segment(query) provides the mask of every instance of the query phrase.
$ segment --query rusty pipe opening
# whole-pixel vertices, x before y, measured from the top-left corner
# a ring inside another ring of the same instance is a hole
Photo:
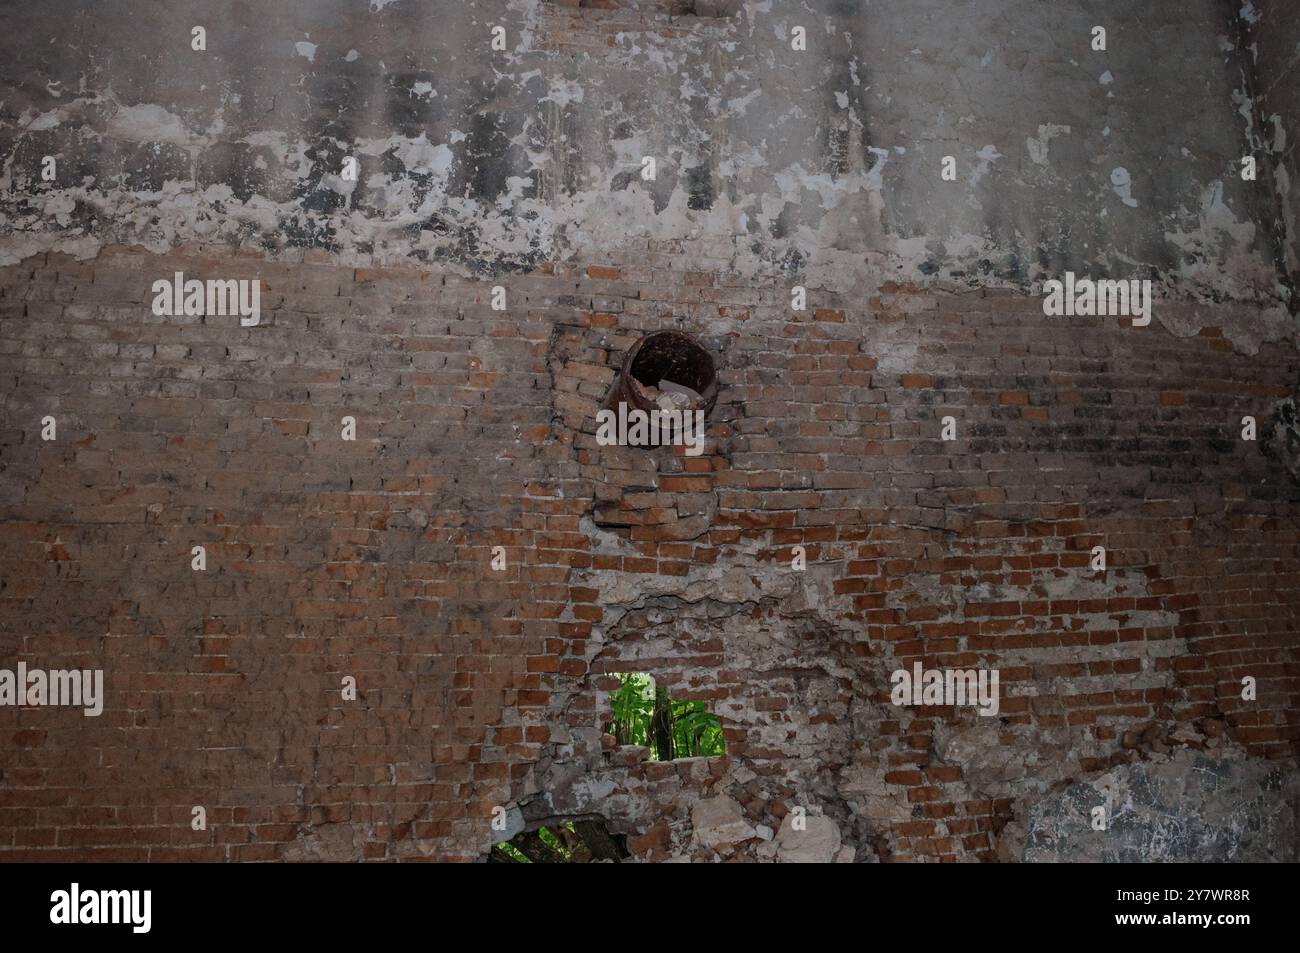
[[[605,403],[605,408],[616,409],[620,401],[643,411],[662,409],[661,397],[665,393],[681,394],[682,409],[708,413],[716,402],[718,390],[716,368],[713,356],[694,336],[680,331],[666,330],[651,333],[638,340],[626,354],[618,376]]]

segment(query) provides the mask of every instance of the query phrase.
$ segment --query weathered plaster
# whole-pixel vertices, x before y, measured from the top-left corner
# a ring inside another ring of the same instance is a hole
[[[563,10],[541,0],[479,0],[454,6],[337,0],[310,8],[260,11],[257,17],[216,18],[200,4],[73,4],[28,16],[50,36],[49,49],[29,50],[27,30],[0,39],[8,73],[0,114],[2,230],[0,261],[10,263],[49,248],[88,258],[109,242],[134,243],[159,251],[191,241],[250,245],[274,254],[323,247],[345,262],[443,261],[476,272],[500,272],[573,255],[602,256],[648,241],[677,240],[707,256],[730,247],[729,266],[748,272],[779,271],[814,285],[868,290],[886,280],[1024,286],[1061,272],[1152,277],[1161,296],[1252,304],[1261,324],[1232,338],[1274,337],[1282,331],[1289,290],[1277,263],[1294,259],[1294,236],[1271,226],[1277,202],[1291,202],[1285,167],[1265,183],[1242,183],[1236,169],[1247,138],[1259,138],[1244,21],[1213,0],[1133,13],[1123,4],[1098,2],[1074,9],[1019,0],[986,0],[977,19],[949,16],[943,3],[746,2],[733,17],[665,17],[627,11]],[[1281,149],[1289,105],[1269,122],[1271,149]],[[1108,26],[1108,51],[1088,47],[1094,22]],[[208,28],[207,52],[188,48],[193,24]],[[789,48],[793,25],[809,28],[808,52]],[[44,155],[60,160],[56,183],[39,179]],[[493,24],[507,28],[507,51],[488,49]],[[957,159],[957,182],[938,179],[945,154]],[[348,154],[361,162],[358,182],[339,176]],[[655,182],[639,177],[643,155],[659,160]]]
[[[1003,855],[1030,862],[1051,861],[1125,863],[1170,862],[1295,862],[1300,809],[1300,792],[1295,775],[1278,767],[1244,758],[1238,749],[1206,753],[1185,749],[1121,767],[1070,786],[1027,807],[1025,819],[1009,825],[1003,836]]]

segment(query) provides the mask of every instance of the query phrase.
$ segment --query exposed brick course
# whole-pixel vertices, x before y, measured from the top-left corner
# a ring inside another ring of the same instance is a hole
[[[991,291],[952,295],[899,286],[869,300],[811,287],[806,312],[791,312],[786,280],[750,277],[652,243],[625,264],[565,263],[481,282],[434,269],[355,269],[313,260],[293,264],[199,248],[163,257],[117,247],[84,264],[51,253],[1,271],[0,370],[6,405],[0,440],[0,648],[4,661],[106,670],[106,711],[0,708],[0,857],[157,860],[478,859],[489,849],[491,810],[549,791],[570,792],[580,778],[608,791],[596,809],[648,857],[691,850],[689,801],[725,790],[753,823],[776,830],[794,805],[813,805],[880,860],[988,860],[1017,799],[1136,756],[1182,725],[1273,760],[1300,754],[1296,619],[1300,607],[1299,492],[1282,464],[1239,436],[1243,414],[1265,421],[1298,380],[1294,342],[1269,342],[1248,358],[1212,332],[1186,338],[1105,318],[1044,319],[1037,300]],[[716,355],[722,386],[703,454],[597,446],[594,418],[626,351],[640,334],[669,326],[694,332]],[[613,671],[648,671],[676,697],[707,700],[725,724],[728,758],[659,764],[604,754],[600,733]],[[921,660],[927,667],[998,667],[1002,678],[1001,715],[890,705],[888,673]],[[241,329],[237,317],[154,317],[149,284],[173,273],[262,279],[262,326]],[[987,740],[1004,760],[958,756]],[[490,309],[490,286],[508,288],[508,310]],[[191,546],[207,547],[207,572],[190,570]],[[206,806],[208,830],[190,830],[191,806]],[[40,419],[57,418],[58,440],[40,441]],[[1106,573],[1089,570],[1089,551],[1106,547]],[[1239,698],[1244,675],[1258,679],[1258,701]],[[942,416],[957,419],[957,441],[940,440]],[[343,416],[356,417],[357,441],[339,439]],[[342,677],[357,678],[358,701],[341,699]],[[808,572],[789,570],[795,546],[805,548]],[[505,547],[507,569],[491,570],[495,546]],[[678,808],[644,813],[644,798]]]

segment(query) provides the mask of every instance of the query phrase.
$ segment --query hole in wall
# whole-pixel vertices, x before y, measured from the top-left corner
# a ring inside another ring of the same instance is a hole
[[[694,16],[704,18],[721,18],[734,16],[740,9],[743,0],[566,0],[556,0],[558,5],[579,7],[583,9],[628,10],[652,14],[664,14],[676,16]]]
[[[668,330],[654,332],[639,339],[626,354],[605,406],[612,409],[622,402],[634,408],[649,412],[654,410],[703,411],[706,415],[716,403],[718,389],[716,364],[712,355],[695,337],[684,332]]]
[[[716,371],[713,359],[707,350],[690,336],[680,332],[666,331],[655,333],[642,338],[632,357],[629,369],[631,376],[644,387],[659,387],[663,381],[673,382],[691,389],[702,395],[711,389],[716,389]]]
[[[603,730],[614,737],[616,747],[646,748],[649,761],[669,761],[681,758],[726,756],[726,747],[720,720],[708,708],[705,702],[670,698],[666,688],[657,685],[651,676],[641,673],[614,673],[620,684],[609,696],[610,717]]]
[[[508,841],[494,845],[488,856],[488,863],[582,863],[619,862],[630,856],[625,835],[611,833],[602,818],[577,818],[557,819],[530,830],[522,831]]]

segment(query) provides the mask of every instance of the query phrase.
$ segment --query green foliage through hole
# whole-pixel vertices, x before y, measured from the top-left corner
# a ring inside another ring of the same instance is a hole
[[[612,719],[605,730],[614,735],[619,745],[641,745],[650,748],[650,760],[666,761],[677,758],[725,755],[725,743],[719,719],[708,711],[704,701],[671,700],[665,689],[656,687],[651,676],[637,673],[619,673],[620,687],[611,694]]]

